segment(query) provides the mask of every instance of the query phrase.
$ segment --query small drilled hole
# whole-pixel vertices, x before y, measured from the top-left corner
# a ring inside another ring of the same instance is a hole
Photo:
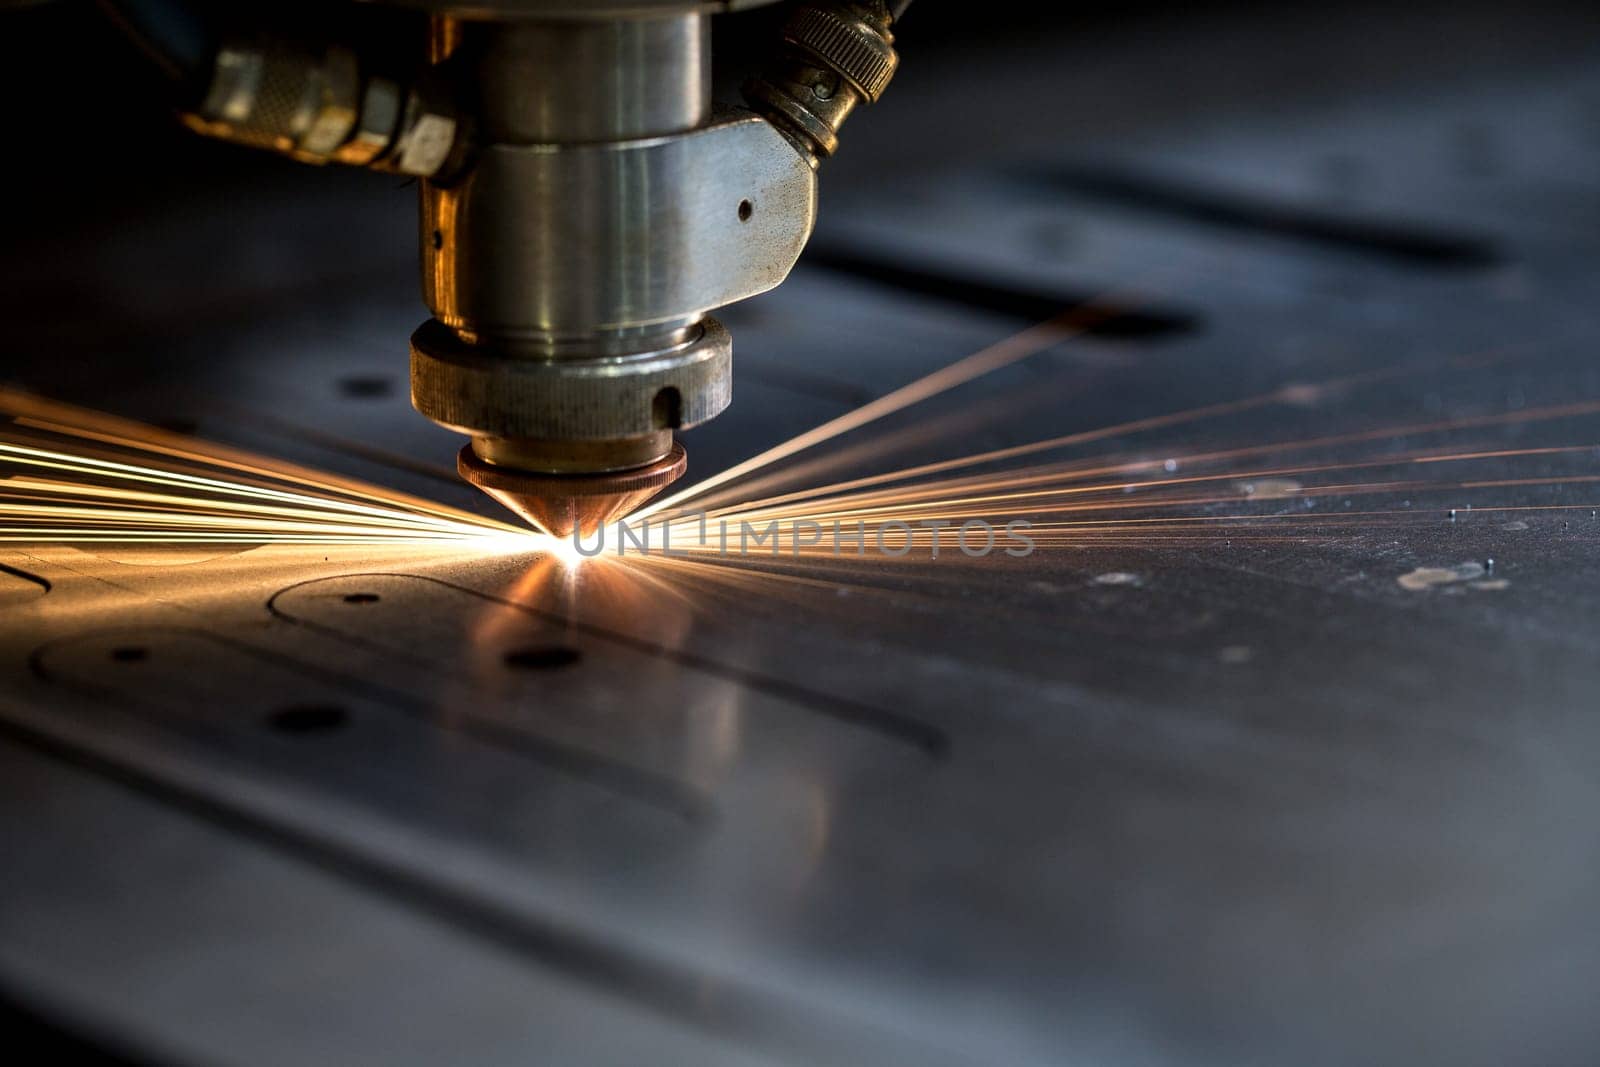
[[[741,222],[748,222],[753,215],[754,207],[753,202],[748,199],[744,199],[739,204],[737,213],[738,217]]]
[[[381,599],[378,594],[370,593],[354,593],[343,596],[344,602],[351,604],[368,604],[377,602]]]
[[[112,649],[110,655],[113,661],[126,663],[133,662],[142,662],[148,658],[148,649],[138,646],[123,646]]]
[[[682,395],[676,387],[667,386],[658,391],[652,400],[652,418],[655,426],[662,429],[679,429],[682,424]]]
[[[432,247],[436,250],[440,250],[443,248],[444,240],[442,232],[438,229],[434,229],[431,234],[431,241]]]
[[[284,708],[272,713],[267,720],[269,726],[275,731],[288,734],[301,735],[332,732],[344,728],[348,723],[349,715],[345,709],[335,705],[301,705]]]
[[[504,660],[508,666],[521,669],[557,669],[571,666],[579,662],[583,656],[578,650],[568,646],[551,645],[529,647],[505,653]]]

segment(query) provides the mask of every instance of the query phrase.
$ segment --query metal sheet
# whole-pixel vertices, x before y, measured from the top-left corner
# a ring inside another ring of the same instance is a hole
[[[0,983],[152,1057],[245,1063],[510,1061],[723,1062],[1586,1062],[1594,1045],[1599,862],[1595,631],[1597,492],[1591,452],[1474,461],[1473,478],[1543,483],[1418,491],[1366,524],[1346,521],[1348,495],[1261,497],[1254,513],[1292,517],[1296,537],[1096,542],[1016,561],[772,561],[563,569],[527,556],[278,547],[179,554],[21,546],[0,551],[0,759],[3,763]],[[820,251],[781,289],[728,313],[738,352],[734,408],[688,436],[692,478],[709,474],[1096,293],[1125,292],[1123,320],[1006,369],[884,425],[818,476],[915,463],[1285,390],[1282,402],[1082,448],[1147,458],[1356,433],[1403,448],[1399,427],[1600,399],[1591,353],[1600,144],[1581,101],[1600,99],[1578,14],[1480,51],[1436,43],[1492,37],[1398,15],[1372,56],[1357,16],[1192,26],[1181,40],[1094,37],[1047,65],[1029,43],[904,75],[861,126],[908,136],[826,173]],[[255,258],[218,281],[216,211],[186,210],[96,240],[95,314],[46,322],[18,312],[84,285],[81,245],[38,249],[7,297],[15,324],[12,374],[37,388],[471,507],[483,506],[447,469],[454,442],[405,407],[409,200],[283,172],[287,190],[238,218]],[[1372,95],[1318,100],[1261,93],[1280,56],[1321,34],[1330,87],[1367,81]],[[1593,418],[1537,424],[1506,419],[1445,440],[1503,449],[1600,444]],[[1104,108],[1017,109],[979,128],[971,156],[920,141],[1008,88]],[[1155,101],[1121,93],[1131,69],[1207,82],[1205,124],[1164,122]],[[1494,559],[1493,574],[1433,583],[1413,575]],[[361,234],[344,256],[323,225],[285,237],[286,216]],[[1348,442],[1316,452],[1334,466],[1360,457]],[[176,251],[141,271],[152,233]],[[1091,147],[1067,128],[1125,135]],[[1262,81],[1223,78],[1259,61]]]

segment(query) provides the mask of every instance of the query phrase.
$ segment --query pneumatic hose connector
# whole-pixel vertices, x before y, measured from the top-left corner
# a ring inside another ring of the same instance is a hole
[[[898,62],[891,25],[907,4],[891,5],[880,0],[800,0],[791,10],[783,30],[783,47],[763,75],[748,82],[742,90],[749,105],[776,125],[816,166],[837,149],[839,128],[858,105],[878,101],[894,75]]]

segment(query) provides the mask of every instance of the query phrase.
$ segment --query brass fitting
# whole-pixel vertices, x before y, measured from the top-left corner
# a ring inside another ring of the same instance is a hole
[[[839,128],[858,104],[875,102],[887,87],[898,65],[891,28],[892,16],[886,3],[857,0],[806,0],[793,9],[783,29],[783,49],[764,77],[753,79],[742,89],[747,102],[781,129],[816,165],[837,149]]]

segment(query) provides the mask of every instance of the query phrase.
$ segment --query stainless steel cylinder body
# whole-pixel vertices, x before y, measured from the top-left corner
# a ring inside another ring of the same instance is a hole
[[[426,416],[472,436],[479,457],[532,470],[569,471],[575,454],[593,471],[636,465],[667,454],[673,431],[716,416],[731,400],[731,340],[706,312],[778,285],[797,258],[814,220],[815,186],[806,162],[771,124],[750,112],[712,113],[708,16],[697,6],[618,17],[527,19],[450,25],[452,59],[470,70],[478,98],[469,104],[477,143],[467,168],[447,181],[422,183],[423,294],[435,318],[413,335],[413,402]]]

